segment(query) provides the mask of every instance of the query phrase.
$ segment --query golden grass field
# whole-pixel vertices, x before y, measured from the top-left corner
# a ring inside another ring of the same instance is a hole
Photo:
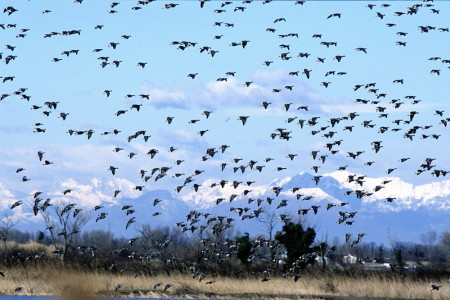
[[[1,278],[0,294],[5,295],[17,294],[24,295],[31,295],[87,297],[104,296],[136,297],[181,298],[206,298],[275,299],[305,299],[320,298],[327,299],[335,297],[352,298],[434,299],[450,300],[449,283],[443,278],[439,281],[430,282],[407,279],[402,279],[399,275],[392,278],[374,275],[367,278],[348,278],[341,275],[304,275],[296,282],[291,278],[286,279],[281,277],[273,278],[266,282],[261,282],[261,278],[244,278],[240,279],[208,276],[201,282],[191,276],[181,274],[169,276],[165,275],[150,277],[142,276],[135,278],[133,274],[123,275],[118,275],[107,272],[87,272],[61,266],[46,267],[17,267],[5,270],[5,277]],[[432,291],[428,290],[432,283],[444,286],[438,291]],[[164,293],[163,286],[168,283],[174,284]],[[158,282],[164,283],[154,291],[153,285]],[[14,289],[19,286],[24,287],[22,291],[15,293]],[[216,280],[213,284],[204,284],[209,280]],[[114,291],[118,284],[122,285],[118,292]]]
[[[346,275],[342,273],[314,271],[306,273],[296,282],[290,277],[286,279],[279,275],[271,277],[269,281],[261,282],[262,276],[255,277],[233,278],[209,275],[201,282],[190,275],[182,274],[150,276],[142,275],[136,278],[134,272],[122,274],[117,274],[104,270],[83,270],[78,266],[52,260],[50,261],[33,261],[0,270],[6,275],[0,278],[0,295],[68,296],[73,297],[126,297],[204,299],[214,298],[253,299],[360,299],[376,298],[383,299],[437,299],[446,300],[450,299],[450,284],[447,277],[433,280],[425,278],[415,279],[413,277],[389,272],[356,272]],[[33,248],[28,250],[51,252],[51,247],[47,247],[34,243],[21,246]],[[429,291],[431,284],[442,285],[439,291]],[[163,288],[168,282],[173,285],[164,293]],[[164,283],[156,289],[152,288],[158,282]],[[123,285],[116,293],[115,289],[118,284]],[[15,292],[15,287],[23,287],[21,291]],[[210,280],[215,280],[214,284],[204,284]]]

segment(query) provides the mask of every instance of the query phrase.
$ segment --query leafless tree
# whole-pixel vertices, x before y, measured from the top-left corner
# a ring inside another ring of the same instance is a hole
[[[80,244],[85,245],[98,245],[104,247],[111,247],[112,244],[114,239],[114,235],[113,232],[99,229],[93,229],[95,230],[85,231],[83,233],[77,240],[79,240]]]
[[[143,256],[150,258],[151,257],[159,257],[164,266],[164,269],[170,277],[170,273],[177,261],[176,252],[176,248],[181,247],[183,243],[181,233],[180,231],[172,230],[168,227],[159,227],[153,230],[149,224],[146,224],[137,229],[140,234],[140,242],[144,251]]]
[[[446,231],[442,233],[439,243],[439,248],[443,258],[446,260],[444,261],[450,262],[450,232],[448,231]]]
[[[190,254],[194,259],[197,264],[200,264],[205,256],[206,256],[207,251],[207,247],[209,239],[205,238],[203,233],[197,232],[197,233],[193,235],[189,242],[189,252]]]
[[[436,241],[437,237],[437,233],[434,231],[428,231],[428,232],[421,234],[420,239],[424,246],[425,246],[426,252],[426,258],[430,261],[432,257],[434,253],[433,254],[434,247],[433,247]]]
[[[268,235],[269,241],[273,241],[273,234],[279,222],[278,217],[276,212],[265,207],[264,210],[263,214],[258,215],[257,220],[263,224],[264,230],[267,235]]]
[[[9,235],[10,237],[11,230],[18,222],[17,218],[16,218],[11,215],[6,216],[6,214],[0,221],[1,226],[0,229],[0,238],[3,242],[4,250],[4,255],[5,263],[7,263],[8,253],[7,242],[9,239]]]
[[[46,229],[50,231],[50,237],[55,249],[53,253],[62,261],[64,261],[69,250],[73,248],[76,237],[81,231],[82,227],[89,221],[89,215],[81,211],[76,214],[73,213],[73,209],[74,205],[70,204],[53,204],[53,210],[40,211],[47,227]]]

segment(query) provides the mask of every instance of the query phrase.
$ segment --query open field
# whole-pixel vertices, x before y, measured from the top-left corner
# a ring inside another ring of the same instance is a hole
[[[149,264],[146,272],[136,277],[136,268],[140,269],[140,262],[128,262],[129,269],[121,275],[117,269],[111,269],[104,258],[96,258],[96,262],[75,258],[63,263],[53,258],[53,247],[32,242],[22,244],[8,241],[7,246],[16,253],[21,253],[23,258],[38,253],[44,256],[40,259],[23,259],[0,267],[5,276],[0,276],[0,295],[66,296],[75,297],[125,297],[160,298],[181,298],[190,299],[194,298],[251,299],[398,299],[450,299],[450,273],[446,271],[429,271],[419,270],[415,272],[406,271],[402,273],[385,270],[364,270],[361,265],[347,269],[335,270],[324,270],[318,267],[309,268],[301,272],[300,277],[296,283],[291,274],[286,279],[282,275],[282,271],[274,266],[268,281],[262,282],[262,272],[243,268],[241,264],[235,262],[234,271],[228,271],[230,275],[220,275],[220,269],[201,270],[195,280],[189,268],[184,271],[173,269],[168,275],[155,260]],[[439,291],[429,291],[431,284],[442,286]],[[199,278],[201,274],[208,274],[200,283]],[[164,286],[169,283],[173,285],[164,292]],[[155,290],[154,286],[158,282],[163,282]],[[15,292],[16,287],[22,287],[21,291]],[[211,284],[205,284],[209,281],[215,281]],[[231,267],[223,265],[223,269]],[[121,287],[115,291],[119,283]]]
[[[265,282],[261,282],[261,278],[252,277],[242,278],[216,277],[209,275],[201,282],[191,276],[183,274],[152,276],[142,275],[136,278],[134,274],[127,274],[123,275],[106,272],[86,272],[75,268],[58,265],[49,266],[18,266],[5,270],[5,277],[1,277],[0,294],[5,295],[15,294],[26,295],[64,296],[83,297],[95,296],[165,298],[213,298],[278,299],[347,299],[358,298],[425,299],[450,299],[449,283],[447,278],[433,279],[426,278],[418,279],[411,276],[381,272],[372,272],[363,276],[356,274],[348,276],[343,274],[314,272],[305,274],[296,282],[291,278],[275,277]],[[443,286],[439,291],[429,291],[431,283]],[[167,282],[173,285],[166,292],[162,291]],[[15,293],[14,288],[23,287],[22,291]],[[153,288],[157,282],[163,282],[158,288]],[[215,280],[214,284],[204,284],[210,280]],[[115,288],[120,283],[121,287],[116,293]]]

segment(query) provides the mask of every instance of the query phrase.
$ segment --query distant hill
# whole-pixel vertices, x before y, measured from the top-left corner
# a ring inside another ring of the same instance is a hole
[[[223,189],[219,184],[211,188],[212,181],[203,182],[197,193],[193,190],[183,194],[161,190],[150,190],[134,198],[128,197],[121,198],[118,203],[110,202],[103,203],[104,207],[96,211],[87,207],[92,217],[85,228],[112,230],[116,236],[130,237],[137,235],[136,228],[147,223],[153,227],[164,226],[172,226],[179,221],[187,224],[186,215],[193,210],[234,219],[234,228],[240,232],[248,232],[252,235],[266,234],[263,224],[255,218],[242,220],[236,209],[249,209],[241,215],[250,215],[260,207],[269,212],[274,212],[278,215],[283,214],[294,220],[303,219],[307,224],[316,228],[319,239],[332,239],[335,235],[343,241],[344,233],[368,233],[364,240],[387,244],[390,239],[407,240],[418,240],[421,233],[431,230],[449,230],[443,221],[450,218],[450,180],[440,182],[438,190],[434,184],[419,186],[413,186],[395,177],[377,178],[366,178],[361,186],[347,181],[349,172],[341,171],[323,175],[317,185],[313,179],[314,175],[307,173],[301,173],[295,176],[279,179],[266,186],[257,186],[241,183],[235,188],[228,182]],[[368,197],[358,199],[352,190],[362,189],[372,193],[374,187],[384,180],[392,180],[384,188]],[[38,218],[27,218],[16,227],[22,230],[35,231]],[[354,221],[351,225],[336,224],[339,218],[338,212],[356,212],[355,217],[347,220]],[[316,214],[310,209],[304,217],[297,214],[298,209],[309,209],[313,206],[319,206]],[[133,205],[134,213],[128,216],[122,208],[123,205]],[[94,221],[99,212],[105,212],[109,215],[104,220]],[[127,221],[134,216],[136,221],[129,229],[125,229]],[[200,216],[200,221],[195,226],[206,225],[206,219]],[[279,196],[274,195],[273,187],[281,188]],[[385,202],[386,197],[397,198],[391,203]],[[275,230],[281,229],[282,224],[279,219]],[[276,209],[284,199],[287,205]],[[153,207],[153,203],[156,198],[162,201]],[[336,205],[327,210],[324,206],[328,204]],[[217,206],[216,202],[219,197],[224,199]],[[293,194],[292,188],[300,188]],[[236,196],[230,203],[231,195]],[[249,193],[243,196],[245,189]],[[340,203],[349,203],[340,207]],[[160,215],[152,216],[156,211]],[[254,199],[250,204],[248,199]],[[23,209],[28,210],[24,204]],[[44,229],[43,223],[40,228]]]

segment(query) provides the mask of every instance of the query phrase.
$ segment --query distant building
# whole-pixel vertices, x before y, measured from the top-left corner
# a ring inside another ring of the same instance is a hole
[[[342,262],[345,264],[355,264],[359,261],[358,260],[356,256],[351,256],[353,255],[349,254],[345,256],[344,255]]]

